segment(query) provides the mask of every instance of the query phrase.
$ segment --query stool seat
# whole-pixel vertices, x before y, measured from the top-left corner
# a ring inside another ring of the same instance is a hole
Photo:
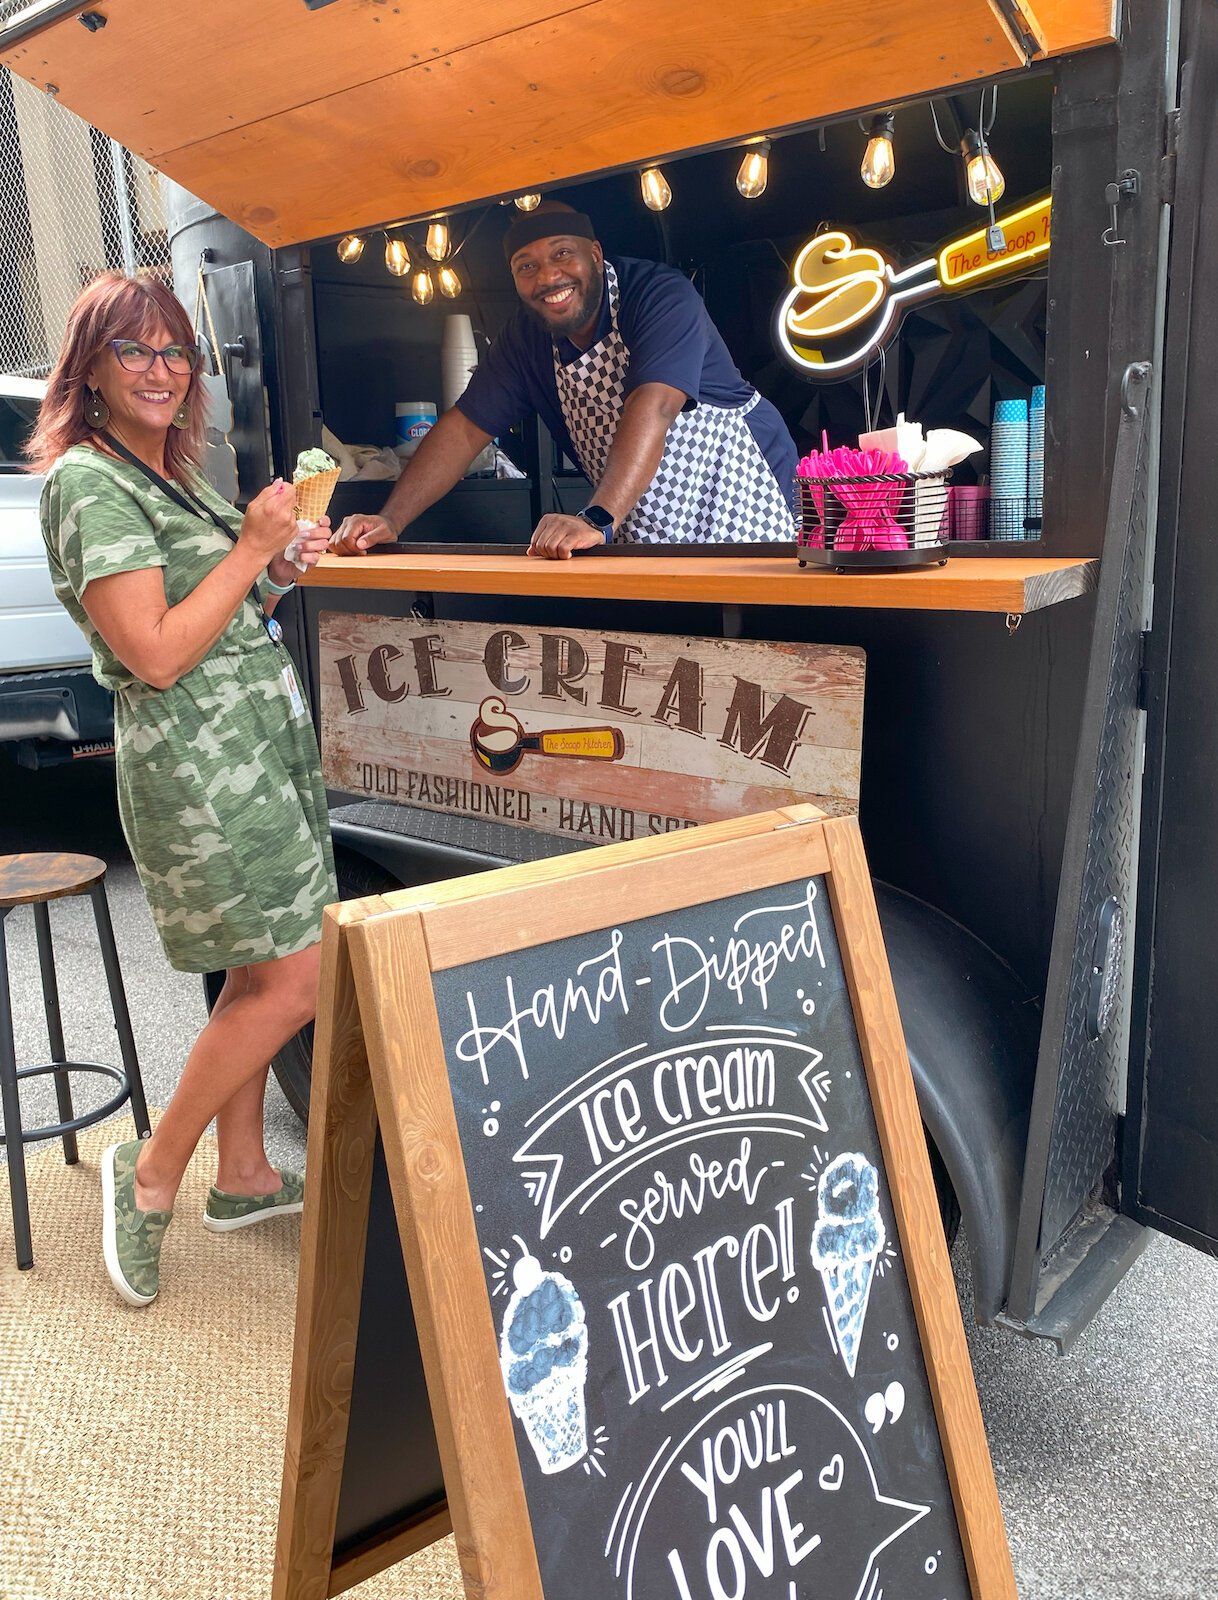
[[[27,853],[0,857],[0,1106],[4,1125],[0,1140],[6,1152],[18,1268],[32,1268],[33,1255],[24,1153],[25,1143],[57,1136],[62,1139],[64,1159],[70,1166],[78,1160],[76,1132],[105,1118],[129,1100],[138,1136],[146,1138],[151,1130],[105,889],[106,864],[98,858],[77,854]],[[123,1069],[68,1058],[63,1034],[48,901],[84,894],[89,895],[123,1063]],[[16,907],[31,906],[35,927],[51,1061],[43,1065],[17,1067],[5,924]],[[60,1120],[33,1128],[23,1127],[19,1091],[21,1081],[46,1075],[53,1077]],[[117,1089],[105,1104],[77,1116],[72,1103],[72,1075],[83,1073],[110,1079]]]
[[[9,908],[83,894],[104,878],[107,869],[104,862],[91,856],[66,853],[24,853],[0,857],[0,906]]]

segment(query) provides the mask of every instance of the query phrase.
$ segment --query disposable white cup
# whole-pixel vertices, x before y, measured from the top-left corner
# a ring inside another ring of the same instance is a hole
[[[478,363],[478,352],[470,317],[466,314],[453,313],[446,316],[441,340],[441,372],[443,405],[445,410],[451,409],[464,391]]]

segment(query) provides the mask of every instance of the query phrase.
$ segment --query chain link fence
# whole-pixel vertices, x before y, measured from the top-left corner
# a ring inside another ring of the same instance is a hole
[[[0,372],[45,376],[59,349],[70,308],[82,286],[105,269],[156,275],[171,283],[172,277],[157,175],[148,165],[25,81],[0,67]]]

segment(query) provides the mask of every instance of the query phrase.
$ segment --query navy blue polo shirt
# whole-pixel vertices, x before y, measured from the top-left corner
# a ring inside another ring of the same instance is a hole
[[[678,271],[661,263],[624,257],[613,259],[619,290],[619,327],[630,355],[624,390],[628,393],[647,382],[659,382],[683,391],[692,401],[733,408],[746,404],[756,391],[741,376],[694,286]],[[584,353],[563,336],[555,342],[543,324],[523,305],[518,306],[474,373],[456,405],[473,424],[492,437],[503,433],[534,411],[570,457],[579,462],[561,412],[553,366],[554,343],[565,366]],[[776,408],[762,397],[745,420],[789,501],[793,494],[797,457],[796,446]],[[611,318],[606,285],[595,340],[609,333]]]

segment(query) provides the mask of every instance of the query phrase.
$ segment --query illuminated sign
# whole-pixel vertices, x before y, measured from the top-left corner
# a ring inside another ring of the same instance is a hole
[[[934,255],[901,270],[874,247],[861,245],[848,233],[837,228],[819,233],[800,249],[792,270],[792,284],[775,313],[774,343],[786,359],[811,380],[835,381],[861,368],[895,337],[905,313],[913,306],[954,292],[970,292],[991,282],[1029,270],[1049,252],[1051,198],[1045,196],[997,219],[1006,241],[998,251],[990,249],[986,226],[946,242]]]

